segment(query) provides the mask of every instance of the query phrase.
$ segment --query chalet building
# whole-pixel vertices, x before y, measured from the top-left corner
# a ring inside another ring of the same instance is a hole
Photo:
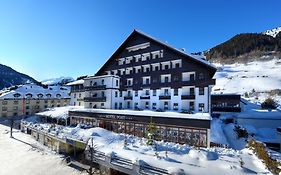
[[[97,114],[94,109],[104,109],[104,111],[112,110],[112,115],[116,114],[116,110],[125,111],[131,111],[137,114],[144,111],[158,111],[160,116],[162,114],[166,117],[161,122],[161,127],[166,124],[168,128],[176,128],[175,131],[179,131],[179,125],[184,128],[183,133],[189,133],[185,129],[194,129],[206,134],[204,138],[209,138],[210,118],[203,117],[201,122],[199,114],[195,123],[199,122],[200,124],[192,126],[193,122],[189,122],[190,118],[179,123],[173,122],[181,115],[191,115],[194,113],[204,113],[208,115],[210,111],[211,90],[216,81],[212,78],[217,70],[214,66],[200,56],[188,54],[182,50],[177,49],[148,35],[136,30],[131,34],[94,76],[89,76],[82,81],[71,84],[71,104],[76,106],[84,104],[84,108],[93,109],[92,113],[82,110],[69,113],[73,123],[91,123],[96,126],[93,122],[97,120],[98,116],[104,115],[101,111]],[[134,126],[141,123],[143,133],[150,120],[152,113],[142,113],[145,120],[141,120],[132,113],[130,121],[123,121],[116,115],[116,123],[120,122],[120,127],[126,127],[128,122]],[[166,111],[177,113],[180,115],[164,115]],[[190,143],[187,138],[179,143]],[[206,139],[201,139],[206,141],[200,145],[208,145]],[[101,123],[106,122],[105,119],[100,119]],[[112,122],[108,128],[114,128]],[[180,132],[176,132],[179,139]],[[106,126],[104,125],[99,123],[98,126]],[[81,94],[78,99],[77,94]],[[159,119],[159,115],[155,118]]]
[[[33,84],[27,84],[25,85],[21,85],[17,87],[7,90],[0,91],[0,117],[6,117],[21,116],[32,115],[39,112],[46,110],[48,108],[68,106],[70,101],[69,90],[68,88],[59,86],[48,87],[44,88],[44,87]]]

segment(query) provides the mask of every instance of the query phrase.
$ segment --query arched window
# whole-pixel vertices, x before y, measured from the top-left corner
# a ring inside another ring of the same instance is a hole
[[[15,93],[14,96],[15,97],[17,98],[21,96],[21,94],[17,93]]]
[[[37,94],[38,99],[39,98],[43,98],[43,94],[39,93],[41,94]]]
[[[50,98],[53,96],[50,94],[46,94],[47,97]]]
[[[29,94],[26,94],[26,98],[32,98],[32,94],[31,93],[27,93]]]
[[[56,94],[56,97],[59,98],[61,97],[61,94]]]

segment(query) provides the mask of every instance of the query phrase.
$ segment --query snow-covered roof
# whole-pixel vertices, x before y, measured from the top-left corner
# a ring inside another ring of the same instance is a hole
[[[68,114],[69,110],[80,109],[84,107],[78,106],[67,106],[65,107],[59,107],[51,108],[47,111],[37,113],[36,115],[40,116],[44,116],[58,119],[66,119],[70,116]]]
[[[84,80],[82,79],[78,80],[77,80],[73,82],[66,84],[67,86],[78,85],[85,83],[84,82]]]
[[[159,112],[147,110],[142,111],[126,110],[122,110],[104,109],[92,109],[82,108],[84,109],[79,109],[69,110],[72,111],[82,112],[101,113],[110,114],[129,115],[142,116],[161,117],[179,118],[192,119],[211,120],[210,114],[208,113],[201,113],[189,114],[174,112],[167,111],[163,112]]]
[[[19,99],[28,98],[32,99],[37,98],[41,99],[52,98],[70,98],[69,94],[70,90],[68,87],[58,86],[50,86],[46,88],[33,84],[28,84],[24,85],[21,85],[17,88],[13,90],[4,91],[2,94],[0,91],[0,99]]]
[[[211,63],[204,59],[202,55],[195,55],[189,54],[185,52],[182,50],[176,48],[168,44],[167,43],[157,39],[139,30],[135,30],[135,31],[152,39],[153,40],[158,42],[161,43],[161,44],[166,46],[171,49],[176,50],[176,51],[181,53],[194,59],[204,64],[214,68],[215,69],[217,69],[215,65]]]

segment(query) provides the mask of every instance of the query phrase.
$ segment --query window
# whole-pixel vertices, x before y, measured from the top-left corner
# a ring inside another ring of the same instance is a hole
[[[204,87],[199,87],[199,95],[204,95]]]
[[[30,104],[30,100],[26,100],[26,104]],[[47,100],[46,99],[46,101],[47,101]]]
[[[138,103],[136,101],[135,105],[135,109],[138,109]]]
[[[120,97],[122,97],[122,91],[120,91],[119,94]]]
[[[7,107],[2,107],[2,111],[7,111]]]
[[[156,110],[156,103],[153,103],[152,105],[152,109],[155,110]]]
[[[119,109],[122,109],[122,102],[120,102],[119,105]]]
[[[18,110],[18,106],[14,106],[13,109],[14,110]]]
[[[90,82],[90,86],[92,86],[93,82],[91,80]]]
[[[174,96],[178,96],[178,89],[174,89]]]
[[[131,91],[128,91],[128,97],[131,97]]]
[[[14,97],[18,98],[18,97],[22,96],[18,93],[17,93],[13,95],[15,96]]]
[[[2,105],[7,105],[9,103],[6,101],[2,101]]]
[[[190,95],[194,95],[195,93],[194,92],[194,88],[190,88]]]
[[[30,109],[30,107],[28,106],[26,106],[26,110]]]
[[[157,92],[155,88],[153,91],[153,96],[156,96],[156,92]]]
[[[146,69],[146,72],[149,72],[150,70],[148,66]]]
[[[167,96],[169,95],[169,90],[168,89],[164,89],[164,95]]]
[[[118,97],[118,91],[115,91],[115,97]]]
[[[168,102],[164,102],[164,110],[168,110]]]
[[[116,80],[116,86],[118,86],[118,80]]]
[[[173,108],[174,110],[178,110],[178,103],[174,103]]]
[[[178,64],[177,62],[175,65],[175,68],[179,68],[180,66],[179,62]]]
[[[127,108],[130,109],[131,107],[129,100],[127,103]]]
[[[151,79],[147,78],[146,79],[145,83],[148,84],[150,84],[150,81],[149,80]]]
[[[198,108],[200,109],[198,110],[204,112],[204,103],[199,103]]]
[[[149,102],[145,102],[145,108],[148,109],[149,109]]]
[[[165,83],[168,83],[169,81],[169,77],[165,77],[164,80]]]
[[[101,103],[101,107],[104,107],[104,103]]]
[[[18,101],[16,100],[13,102],[16,106],[18,103]]]
[[[101,83],[102,83],[103,86],[104,84],[104,80],[103,78]]]
[[[115,109],[118,109],[118,104],[119,103],[115,102]]]
[[[76,93],[74,93],[74,98],[76,98]]]
[[[190,81],[194,81],[195,79],[195,78],[194,74],[190,74]]]
[[[75,105],[73,106],[76,106],[76,102],[72,103]]]
[[[145,95],[150,95],[149,90],[146,90],[145,93]]]
[[[155,66],[155,71],[159,71],[159,66]]]
[[[139,96],[138,95],[138,91],[135,91],[135,97]]]
[[[81,98],[81,93],[79,93],[79,98]]]
[[[104,97],[105,97],[105,92],[103,90],[101,96]]]
[[[193,111],[194,109],[194,102],[192,101],[190,101],[189,106],[190,110]]]
[[[165,70],[169,69],[169,65],[166,65],[164,66]]]

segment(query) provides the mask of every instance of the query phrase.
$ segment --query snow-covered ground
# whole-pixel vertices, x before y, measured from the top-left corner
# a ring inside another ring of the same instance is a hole
[[[230,149],[222,148],[197,148],[186,145],[182,145],[174,143],[158,141],[155,146],[146,145],[147,139],[121,134],[114,133],[98,127],[86,129],[82,129],[80,124],[76,127],[65,127],[61,126],[51,127],[51,124],[40,124],[31,122],[28,124],[35,126],[41,131],[45,131],[51,133],[55,132],[57,137],[62,138],[69,137],[86,142],[91,138],[93,138],[94,143],[97,147],[97,150],[106,154],[107,155],[116,155],[122,158],[128,159],[137,164],[143,164],[143,163],[160,168],[168,170],[170,172],[183,172],[186,174],[214,174],[218,175],[223,174],[250,174],[254,173],[263,174],[271,174],[265,167],[261,161],[248,149],[236,150],[229,148]],[[125,137],[127,140],[127,145],[125,145]],[[216,126],[222,126],[219,122]],[[228,142],[227,138],[224,138],[226,143]],[[243,166],[241,166],[241,162],[244,162]],[[220,131],[223,132],[221,127]]]
[[[32,139],[30,135],[24,134],[15,129],[13,133],[14,139],[10,138],[9,128],[5,126],[0,124],[0,174],[3,175],[72,175],[87,174],[76,170],[66,165],[63,160],[62,156],[61,156],[50,151],[44,146]],[[37,146],[39,148],[33,148]]]
[[[275,99],[280,106],[281,102],[281,98],[280,93],[278,97],[278,95],[268,93],[272,90],[281,89],[281,59],[275,59],[268,61],[256,61],[244,64],[236,64],[224,65],[216,64],[218,70],[214,78],[216,78],[216,84],[213,89],[213,93],[237,93],[243,95],[247,92],[251,94],[249,100],[255,102],[263,102],[266,98],[271,97]]]
[[[46,111],[37,113],[37,115],[41,116],[45,116],[58,119],[65,119],[69,118],[69,115],[68,114],[70,110],[81,109],[85,108],[82,106],[66,106],[64,107],[59,107],[51,108]]]

